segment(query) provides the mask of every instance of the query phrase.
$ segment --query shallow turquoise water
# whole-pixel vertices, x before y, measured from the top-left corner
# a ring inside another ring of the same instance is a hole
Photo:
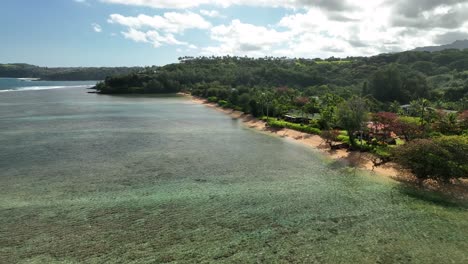
[[[27,262],[133,262],[138,263],[183,262],[231,262],[408,263],[464,263],[467,259],[468,215],[466,205],[449,202],[410,190],[388,179],[359,173],[327,159],[315,150],[287,140],[254,131],[225,115],[181,97],[106,96],[86,93],[84,88],[0,93],[0,263]]]

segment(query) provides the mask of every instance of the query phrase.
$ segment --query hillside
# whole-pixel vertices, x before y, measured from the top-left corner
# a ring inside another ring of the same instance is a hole
[[[47,80],[103,80],[108,76],[113,76],[127,74],[142,70],[142,67],[65,67],[55,68],[41,67],[33,65],[21,63],[15,63],[13,64],[0,64],[0,77],[23,78],[39,78]]]
[[[458,50],[468,49],[468,40],[458,40],[450,44],[442,45],[438,46],[434,46],[420,47],[413,50],[415,51],[427,51],[432,52],[445,50],[450,49],[460,49]]]
[[[386,103],[397,101],[403,104],[419,98],[450,102],[458,101],[468,96],[468,50],[446,50],[438,52],[423,52],[413,51],[391,54],[383,54],[371,57],[349,57],[345,59],[330,58],[326,60],[314,59],[261,58],[233,57],[188,57],[180,58],[180,62],[156,68],[148,68],[138,73],[106,79],[106,81],[97,85],[96,89],[102,93],[168,93],[186,90],[196,94],[206,94],[214,90],[227,95],[233,89],[247,91],[252,94],[281,87],[287,87],[296,90],[306,96],[319,96],[329,93],[346,98],[354,94],[372,96],[377,102]]]

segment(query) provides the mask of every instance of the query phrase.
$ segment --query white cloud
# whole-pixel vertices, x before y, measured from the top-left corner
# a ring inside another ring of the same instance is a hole
[[[284,17],[278,22],[278,27],[287,29],[294,36],[288,43],[288,49],[281,53],[289,52],[289,56],[318,56],[322,57],[335,56],[362,55],[366,55],[378,53],[378,50],[385,51],[394,49],[391,43],[395,41],[401,31],[400,29],[387,26],[389,14],[388,9],[380,8],[377,6],[363,6],[362,8],[345,14],[339,14],[340,18],[336,19],[337,15],[328,13],[316,8],[312,8],[303,13],[298,13]]]
[[[164,44],[173,45],[189,45],[188,43],[177,40],[172,34],[167,34],[163,36],[158,33],[159,32],[154,31],[150,31],[146,33],[148,37],[148,38],[153,45],[154,47],[158,47]]]
[[[218,55],[226,54],[239,55],[262,56],[269,55],[296,57],[329,57],[364,56],[382,53],[409,50],[419,46],[433,45],[442,39],[452,39],[457,36],[467,36],[462,32],[468,32],[468,17],[457,16],[468,8],[468,3],[458,3],[451,5],[435,4],[425,8],[419,8],[420,14],[411,19],[404,24],[405,20],[400,20],[401,24],[395,24],[395,13],[405,1],[395,2],[383,0],[356,2],[353,9],[342,11],[330,11],[318,7],[300,11],[285,16],[272,26],[245,24],[237,20],[233,20],[230,25],[217,26],[211,29],[211,39],[219,43],[202,49],[203,53],[207,55],[211,53]],[[455,15],[453,21],[448,19],[435,19],[449,15]],[[419,24],[421,23],[431,23],[429,27]]]
[[[222,17],[222,15],[218,12],[220,11],[214,10],[200,10],[200,14],[201,14],[208,17],[214,17],[212,18],[218,17]]]
[[[102,32],[102,27],[98,24],[96,23],[94,23],[91,25],[94,31],[98,33]]]
[[[148,40],[145,32],[139,31],[132,28],[129,28],[128,31],[124,32],[122,32],[122,35],[127,39],[134,40],[132,41],[139,42],[149,42]]]
[[[207,29],[211,27],[211,24],[199,15],[192,12],[176,13],[178,12],[168,12],[160,16],[150,16],[142,14],[135,17],[129,16],[125,16],[118,14],[114,14],[110,15],[108,22],[112,24],[117,24],[127,27],[127,30],[122,32],[122,35],[126,38],[138,42],[151,43],[156,48],[165,45],[182,45],[190,47],[196,47],[186,42],[177,40],[174,34],[180,34],[189,29]]]
[[[213,26],[201,16],[210,17],[220,17],[220,11],[201,9],[198,14],[189,11],[181,12],[168,12],[158,16],[139,15],[134,17],[117,14],[110,15],[108,22],[121,25],[127,28],[123,33],[126,38],[139,42],[147,42],[156,47],[163,45],[184,45],[186,49],[196,50],[205,55],[222,55],[279,56],[302,57],[359,56],[412,49],[419,46],[433,45],[462,36],[467,36],[468,28],[468,4],[466,0],[425,1],[387,0],[360,1],[324,0],[195,0],[189,1],[179,0],[100,0],[105,2],[157,8],[190,8],[208,5],[219,7],[226,7],[234,5],[269,7],[286,7],[290,13],[277,21],[273,21],[272,25],[244,23],[237,18],[226,24]],[[189,43],[176,39],[189,29],[207,30],[213,43],[207,46],[191,49]]]
[[[238,55],[243,54],[254,56],[259,56],[264,53],[271,52],[274,48],[282,45],[287,42],[290,37],[292,36],[290,32],[281,32],[274,29],[270,29],[262,26],[257,26],[250,24],[243,23],[238,20],[234,20],[228,25],[222,25],[211,28],[211,39],[220,42],[220,46],[205,47],[202,52],[207,54],[210,53],[217,55],[230,54]]]
[[[102,2],[127,5],[148,7],[161,9],[165,8],[170,9],[184,9],[197,7],[205,5],[213,5],[222,7],[237,6],[247,6],[270,7],[299,8],[318,7],[329,10],[344,10],[352,7],[349,0],[253,0],[189,0],[191,1],[183,0],[101,0]]]
[[[129,5],[138,6],[142,6],[154,8],[183,9],[194,7],[205,4],[210,4],[211,0],[189,0],[191,1],[183,0],[100,0],[103,2],[117,4]]]
[[[114,24],[118,24],[126,26],[134,29],[149,28],[166,32],[175,33],[181,33],[188,29],[206,29],[211,27],[211,24],[199,15],[192,12],[179,13],[175,12],[168,12],[160,16],[150,16],[142,14],[135,17],[129,16],[125,16],[118,14],[114,14],[110,15],[108,22]]]
[[[122,35],[127,39],[132,40],[136,42],[149,43],[153,45],[156,48],[166,44],[167,45],[181,45],[190,46],[188,43],[177,40],[172,34],[166,34],[162,35],[156,31],[153,30],[145,32],[141,31],[131,28],[126,31],[122,32]]]

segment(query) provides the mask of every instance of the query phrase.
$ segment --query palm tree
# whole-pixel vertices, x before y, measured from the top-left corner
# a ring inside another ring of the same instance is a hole
[[[430,101],[424,98],[419,98],[421,99],[414,100],[410,102],[410,107],[411,109],[414,113],[416,115],[420,118],[420,124],[422,128],[425,125],[427,109],[430,105]]]

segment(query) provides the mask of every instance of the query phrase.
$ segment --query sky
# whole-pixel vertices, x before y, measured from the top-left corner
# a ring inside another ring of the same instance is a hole
[[[20,62],[52,67],[63,66],[138,66],[161,65],[177,62],[179,57],[190,56],[234,55],[256,57],[272,56],[280,57],[326,58],[330,57],[365,56],[408,50],[422,46],[447,44],[459,39],[468,39],[468,0],[374,0],[370,1],[324,0],[40,0],[0,0],[0,63]]]

